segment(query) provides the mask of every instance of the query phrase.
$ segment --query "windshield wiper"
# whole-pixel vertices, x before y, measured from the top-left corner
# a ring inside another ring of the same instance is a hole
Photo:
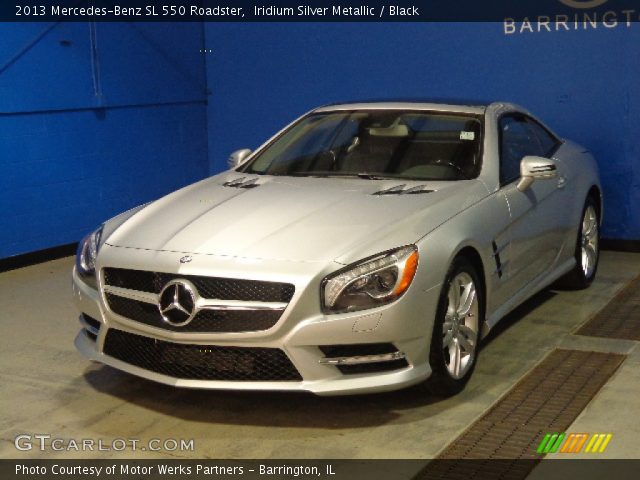
[[[324,178],[328,176],[328,174],[322,172],[306,171],[296,171],[298,172],[293,172],[273,174],[272,175],[282,176],[303,177],[307,177]]]
[[[398,179],[402,179],[403,177],[392,175],[368,174],[370,173],[359,173],[358,172],[357,177],[365,179],[374,180]]]
[[[361,172],[362,173],[346,172],[314,171],[296,171],[298,172],[293,172],[273,174],[271,175],[286,176],[290,176],[326,178],[334,177],[357,178],[372,180],[397,179],[402,177],[390,175],[383,175]]]

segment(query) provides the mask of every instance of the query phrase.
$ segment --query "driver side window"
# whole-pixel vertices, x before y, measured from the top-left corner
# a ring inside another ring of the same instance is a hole
[[[539,156],[543,155],[540,144],[535,136],[529,127],[525,117],[521,115],[506,115],[501,118],[499,122],[500,142],[500,184],[505,185],[517,180],[520,176],[520,163],[523,157],[530,155],[535,155]]]

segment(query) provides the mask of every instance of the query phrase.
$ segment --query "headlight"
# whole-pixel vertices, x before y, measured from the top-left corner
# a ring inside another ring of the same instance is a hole
[[[82,239],[79,243],[76,258],[76,265],[78,273],[82,278],[95,287],[95,261],[99,250],[101,238],[102,236],[103,226],[100,227]]]
[[[386,304],[394,301],[404,294],[413,280],[418,264],[418,252],[416,246],[412,245],[387,252],[362,260],[326,277],[322,284],[322,292],[323,310],[327,313],[349,312],[371,308]]]

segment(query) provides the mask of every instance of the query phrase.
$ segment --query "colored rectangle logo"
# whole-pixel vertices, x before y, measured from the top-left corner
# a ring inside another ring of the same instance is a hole
[[[563,433],[546,433],[541,440],[537,447],[536,452],[541,455],[552,454],[576,454],[581,452],[593,454],[599,454],[604,452],[609,444],[613,436],[611,433]]]

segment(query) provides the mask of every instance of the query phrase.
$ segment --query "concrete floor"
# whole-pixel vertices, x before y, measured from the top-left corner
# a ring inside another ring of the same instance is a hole
[[[412,390],[372,396],[324,398],[303,394],[251,393],[181,390],[143,380],[104,366],[89,363],[76,352],[72,342],[80,326],[71,300],[70,274],[73,261],[71,257],[0,274],[0,318],[3,334],[0,339],[0,404],[4,413],[0,418],[0,458],[60,458],[64,457],[127,458],[193,457],[198,458],[365,458],[432,459],[556,346],[632,353],[617,373],[568,431],[606,431],[615,433],[606,456],[638,458],[637,443],[640,433],[640,420],[626,416],[624,408],[611,409],[609,405],[625,405],[640,412],[640,350],[636,343],[577,337],[570,334],[609,301],[616,292],[640,270],[640,255],[603,251],[598,277],[590,289],[578,292],[543,291],[494,328],[482,350],[474,376],[463,393],[446,400],[426,396]],[[134,438],[144,442],[154,438],[195,438],[194,452],[61,452],[17,451],[13,444],[17,434],[48,433],[56,437],[102,439],[108,443],[117,438]]]

